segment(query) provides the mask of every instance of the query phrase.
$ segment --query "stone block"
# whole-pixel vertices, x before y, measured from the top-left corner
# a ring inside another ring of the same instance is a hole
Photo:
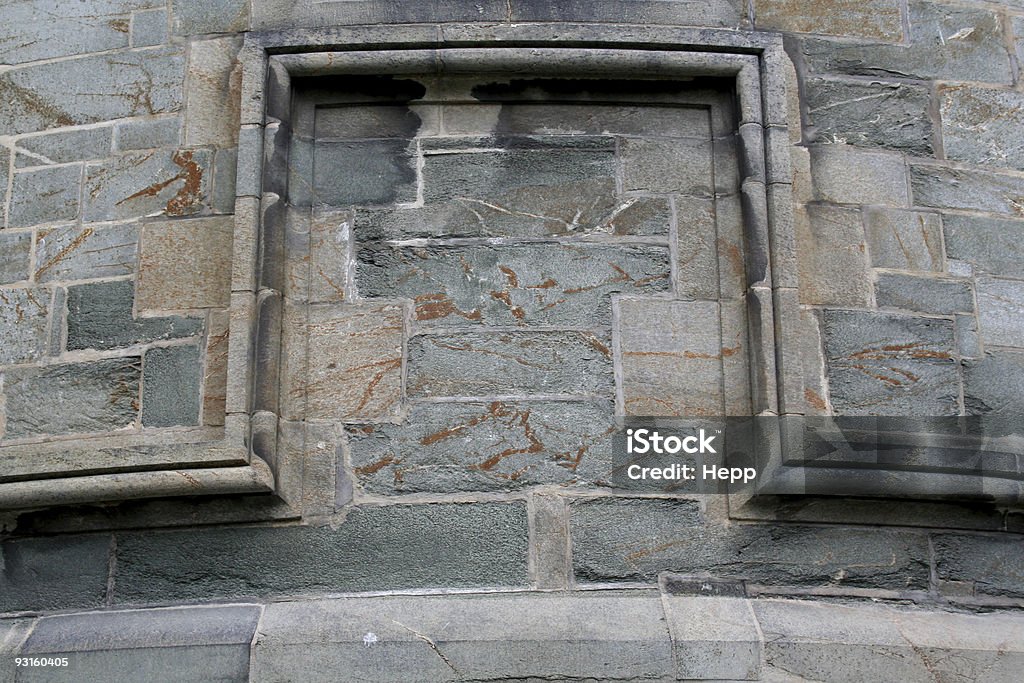
[[[577,582],[653,581],[664,571],[718,578],[744,579],[762,584],[796,586],[837,586],[924,590],[929,586],[928,545],[925,533],[895,530],[841,528],[837,527],[738,525],[727,527],[704,526],[701,522],[700,503],[694,501],[641,498],[579,499],[570,505],[575,574]]]
[[[331,26],[351,24],[380,23],[389,23],[461,21],[508,21],[508,7],[499,0],[483,0],[471,5],[452,4],[428,5],[396,5],[378,0],[352,0],[342,3],[321,3],[308,0],[264,0],[253,5],[252,29]],[[389,31],[399,27],[391,26]]]
[[[639,416],[715,416],[723,414],[724,407],[721,388],[723,358],[745,351],[740,347],[725,347],[722,342],[719,304],[712,302],[621,298],[617,301],[616,346],[621,366],[621,390],[625,414]]]
[[[524,401],[413,403],[404,425],[353,426],[349,431],[349,449],[356,480],[365,491],[387,495],[398,493],[517,490],[535,484],[586,484],[608,479],[611,467],[611,435],[615,428],[611,403]]]
[[[864,225],[872,265],[877,268],[888,268],[902,270],[938,272],[943,271],[942,236],[942,223],[938,214],[894,209],[872,208],[864,210]]]
[[[10,162],[10,151],[6,148],[0,148],[0,203],[4,208],[0,213],[0,226],[4,227],[8,227],[8,213],[7,209],[8,191],[8,185]]]
[[[177,111],[181,105],[184,60],[180,48],[169,47],[139,52],[121,52],[90,56],[7,71],[0,76],[0,135],[14,135],[59,127],[101,122],[125,117],[152,115]],[[19,36],[23,27],[18,25]]]
[[[225,311],[212,311],[209,316],[209,326],[206,339],[202,406],[203,424],[209,426],[224,426],[226,410],[226,396],[228,377],[229,313]]]
[[[410,397],[492,396],[562,394],[577,395],[610,394],[614,383],[609,341],[587,332],[542,332],[474,333],[416,335],[409,340],[407,392]]]
[[[979,278],[977,282],[977,300],[980,330],[983,341],[987,344],[1018,347],[1024,347],[1024,282],[1012,280],[1003,280],[991,278]]]
[[[233,216],[224,216],[192,220],[151,222],[144,224],[142,231],[136,303],[136,310],[143,315],[156,311],[181,310],[208,308],[227,308],[230,297],[230,265],[234,225]]]
[[[64,131],[19,138],[16,147],[15,167],[20,168],[69,163],[95,159],[101,159],[110,155],[111,147],[112,128],[104,127]]]
[[[1024,94],[1011,91],[963,85],[946,85],[939,88],[939,112],[942,123],[943,146],[948,159],[968,162],[974,164],[1024,170],[1024,141],[1018,133],[1024,122]]]
[[[552,494],[538,492],[531,495],[528,500],[528,506],[530,518],[530,539],[531,567],[535,586],[540,589],[550,589],[563,590],[570,588],[572,579],[571,550],[566,499],[556,493]]]
[[[625,191],[638,191],[656,193],[674,193],[699,196],[712,196],[716,190],[711,181],[717,177],[712,172],[712,158],[710,141],[706,139],[675,139],[623,138],[620,143],[622,171],[622,186]]]
[[[925,277],[899,273],[882,273],[878,274],[875,289],[876,302],[879,308],[895,308],[918,312],[945,315],[955,313],[974,312],[974,294],[968,281],[961,279]]]
[[[977,322],[977,318],[973,315],[957,315],[954,320],[958,351],[961,358],[975,358],[980,357],[982,352]]]
[[[823,2],[805,3],[788,0],[755,0],[753,8],[755,25],[760,29],[772,29],[790,32],[820,34],[844,37],[853,37],[898,43],[903,37],[902,17],[899,4],[894,0],[870,0],[852,7],[840,0],[827,0]]]
[[[988,352],[979,359],[964,363],[964,396],[965,408],[968,415],[990,416],[998,420],[1005,420],[1012,424],[1015,430],[1019,430],[1020,416],[1024,414],[1024,389],[1019,380],[1024,372],[1024,354],[1002,351]]]
[[[432,132],[423,130],[424,119],[420,114],[427,115],[423,110],[403,103],[394,104],[345,106],[318,108],[315,113],[315,130],[317,139],[367,139],[400,138],[408,140]],[[397,89],[397,83],[389,86]],[[352,87],[357,87],[359,83],[354,83]]]
[[[931,156],[933,152],[932,127],[929,111],[930,93],[926,87],[904,83],[874,81],[870,82],[816,78],[809,78],[804,81],[804,90],[807,109],[810,141],[848,144],[854,146],[890,149],[923,156]]]
[[[246,31],[250,28],[249,13],[249,3],[244,0],[173,0],[172,5],[173,26],[175,35],[188,35],[218,33],[236,33]]]
[[[4,612],[60,610],[100,607],[104,605],[107,589],[109,568],[110,536],[100,535],[63,535],[51,537],[8,539],[0,543],[0,555],[4,569],[0,574],[0,608]]]
[[[211,153],[207,150],[157,150],[146,152],[131,152],[106,161],[87,165],[84,216],[86,221],[98,221],[164,214],[171,216],[184,216],[203,212],[209,204]]]
[[[0,675],[5,680],[14,681],[18,668],[14,659],[20,651],[21,646],[35,624],[35,620],[30,618],[22,619],[0,619],[0,663]]]
[[[236,186],[238,155],[237,148],[216,150],[214,157],[213,180],[213,191],[211,204],[214,212],[225,214],[233,213],[236,197]]]
[[[1024,178],[976,170],[953,169],[940,166],[910,164],[911,184],[914,204],[921,206],[975,210],[996,213],[1007,214],[1018,217],[1024,214],[1019,198],[1024,196]]]
[[[402,202],[414,202],[417,198],[417,157],[414,143],[403,139],[386,139],[354,142],[318,142],[315,147],[315,173],[313,189],[317,202],[333,206],[387,205]]]
[[[9,227],[23,227],[42,223],[74,220],[79,216],[82,175],[81,165],[73,165],[18,172],[14,174],[8,218]]]
[[[177,346],[173,347],[149,349],[145,354],[144,361],[142,412],[142,426],[149,427],[191,426],[199,424],[202,367],[199,349],[194,346]]]
[[[1024,597],[1024,540],[1014,536],[1000,537],[950,533],[933,535],[932,540],[935,549],[937,578],[949,581],[974,582],[976,593],[1016,598]]]
[[[181,121],[179,117],[152,119],[137,119],[117,124],[114,130],[114,146],[117,151],[130,151],[145,150],[164,147],[171,148],[177,148],[180,143]]]
[[[867,312],[826,310],[824,314],[824,340],[832,405],[838,414],[851,415],[938,416],[957,414],[959,382],[955,359],[956,352],[952,320]]]
[[[949,258],[969,262],[974,272],[1014,278],[1024,278],[1024,221],[954,214],[948,214],[943,216],[943,229],[946,253]]]
[[[42,228],[37,231],[36,246],[36,268],[35,279],[40,282],[79,280],[133,275],[137,256],[138,228],[133,223],[109,226],[75,225],[53,228]]]
[[[371,421],[394,418],[398,413],[402,396],[403,361],[403,344],[406,309],[400,305],[367,302],[354,304],[309,306],[303,319],[302,312],[294,309],[285,314],[285,353],[291,356],[305,356],[305,365],[297,358],[286,366],[283,379],[284,415],[289,418]]]
[[[800,333],[798,341],[799,352],[802,363],[804,391],[804,405],[807,415],[821,415],[829,413],[828,390],[825,383],[826,377],[825,363],[820,320],[814,309],[801,309],[799,327]]]
[[[3,395],[6,401],[6,427],[3,435],[6,439],[77,433],[113,431],[134,425],[139,407],[139,392],[141,361],[137,356],[82,363],[6,370],[3,374]]]
[[[552,325],[586,327],[610,323],[610,293],[653,293],[670,288],[670,268],[668,248],[652,245],[617,246],[602,244],[522,244],[419,247],[366,246],[358,251],[356,267],[357,288],[363,297],[413,298],[416,321],[428,327],[476,324],[505,325]]]
[[[801,303],[846,306],[868,306],[871,302],[872,294],[861,213],[858,209],[812,204],[795,212],[796,231],[799,248],[797,252]]]
[[[186,97],[186,115],[184,125],[185,145],[192,146],[210,145],[224,148],[237,147],[240,115],[241,68],[236,59],[243,40],[239,37],[227,37],[210,40],[192,41],[190,45],[188,69],[188,85]],[[210,7],[209,3],[193,3],[201,7]]]
[[[663,602],[674,649],[677,680],[761,680],[763,638],[749,601],[738,598],[718,598],[679,596],[667,596]]]
[[[909,205],[909,191],[906,168],[902,155],[860,151],[849,146],[836,144],[811,147],[811,170],[815,200],[845,204],[869,204],[902,207]]]
[[[27,280],[30,275],[30,257],[32,245],[32,232],[8,232],[0,232],[0,285],[9,284]]]
[[[260,605],[205,606],[149,610],[91,612],[45,617],[38,621],[22,650],[24,656],[43,657],[68,657],[70,668],[78,679],[123,682],[158,679],[183,683],[196,680],[248,681],[250,644],[261,614]],[[30,680],[61,680],[65,673],[55,669],[47,672],[34,672]]]
[[[350,211],[328,211],[316,209],[313,214],[310,226],[308,264],[308,284],[305,296],[311,303],[340,303],[351,297],[350,293],[352,276],[351,269],[354,216]]]
[[[675,289],[677,295],[688,298],[718,299],[722,285],[719,279],[719,245],[727,252],[727,244],[720,243],[726,239],[716,228],[716,203],[712,199],[693,197],[676,197],[675,202],[676,223],[676,266]],[[742,253],[737,253],[738,265],[742,269]]]
[[[700,107],[667,107],[633,106],[626,104],[606,105],[590,102],[580,104],[535,102],[517,107],[514,102],[506,102],[491,112],[492,125],[482,129],[478,126],[465,128],[465,132],[523,134],[566,135],[613,135],[708,138],[711,133],[708,109]],[[464,107],[453,105],[444,108],[446,132],[454,133],[461,132],[450,128],[450,118],[456,123],[483,108],[479,105]],[[659,83],[651,83],[649,88],[656,93],[659,89]],[[665,84],[666,91],[675,85]]]
[[[668,0],[595,0],[587,2],[576,0],[572,2],[551,3],[540,0],[517,0],[511,3],[511,21],[598,21],[640,24],[662,24],[737,28],[742,20],[743,10],[736,0],[713,0],[696,7]]]
[[[812,70],[821,73],[838,73],[881,78],[897,77],[921,80],[977,81],[1010,84],[1013,78],[1008,52],[1005,46],[1001,19],[997,13],[981,8],[958,6],[926,0],[910,0],[909,4],[909,46],[872,42],[841,42],[824,39],[803,39],[800,49]]]
[[[120,348],[159,340],[189,337],[199,333],[202,328],[202,319],[174,317],[135,319],[132,312],[134,288],[130,281],[112,282],[81,285],[68,288],[68,331],[67,346],[68,350]]]
[[[131,25],[131,46],[136,47],[142,47],[162,45],[168,41],[169,33],[167,12],[165,8],[156,10],[136,12],[132,14]]]
[[[314,593],[432,588],[457,588],[527,585],[527,524],[525,504],[499,503],[396,505],[352,508],[337,528],[304,526],[211,528],[160,533],[130,532],[118,535],[115,604],[201,600],[247,596],[291,596]]]
[[[38,361],[44,353],[46,346],[47,322],[51,307],[50,293],[46,289],[38,288],[0,290],[0,336],[3,340],[0,350],[0,365]]]

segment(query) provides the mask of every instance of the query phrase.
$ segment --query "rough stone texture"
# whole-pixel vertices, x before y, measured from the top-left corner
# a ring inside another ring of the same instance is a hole
[[[139,407],[139,390],[141,363],[137,356],[84,363],[7,370],[3,374],[3,393],[6,403],[6,424],[4,439],[60,434],[113,431],[134,425]]]
[[[46,134],[20,138],[17,143],[15,162],[15,168],[31,167],[43,165],[61,164],[103,158],[110,155],[112,127],[83,129],[62,131]]]
[[[790,525],[782,526],[744,525],[725,528],[701,525],[697,502],[659,499],[608,498],[575,501],[571,506],[571,522],[576,580],[582,582],[654,580],[659,572],[666,571],[742,579],[773,585],[808,586],[854,586],[901,589],[922,589],[928,587],[928,543],[924,533]]]
[[[611,246],[594,244],[533,245],[432,247],[364,247],[358,252],[357,285],[361,295],[372,297],[405,297],[414,299],[416,321],[429,325],[480,324],[589,326],[607,322],[610,311],[609,294],[620,292],[641,293],[663,291],[670,286],[669,250],[658,246]]]
[[[989,217],[948,214],[943,217],[943,228],[947,257],[969,262],[975,272],[1015,278],[1024,278],[1024,221],[999,219]]]
[[[241,43],[241,38],[232,37],[192,42],[190,47],[188,85],[186,100],[187,115],[184,130],[185,144],[191,146],[212,145],[222,147],[233,147],[237,145],[240,113],[239,104],[241,81],[241,72],[237,65],[236,59]],[[210,7],[204,3],[189,3],[196,7]]]
[[[0,350],[0,365],[29,362],[39,360],[45,350],[47,321],[51,305],[50,294],[47,290],[38,288],[0,290],[0,336],[3,340]]]
[[[349,262],[351,258],[351,239],[354,219],[352,213],[347,211],[314,211],[310,228],[308,266],[308,286],[305,295],[310,303],[340,303],[350,296],[349,291],[351,275],[349,271]]]
[[[161,147],[177,148],[180,140],[181,121],[179,117],[131,120],[117,125],[114,130],[114,145],[117,151],[130,151],[151,149]]]
[[[15,283],[30,278],[30,254],[32,246],[32,236],[31,232],[0,233],[0,285]]]
[[[8,612],[99,607],[104,604],[108,580],[110,537],[105,535],[66,536],[19,539],[8,539],[0,543],[0,557],[3,569],[0,573],[0,611]]]
[[[134,288],[130,280],[68,287],[68,329],[67,350],[117,348],[164,339],[182,338],[197,334],[202,328],[202,319],[175,317],[135,319],[132,312]]]
[[[156,50],[91,56],[11,70],[0,75],[0,134],[7,135],[46,130],[51,128],[100,122],[125,117],[157,114],[175,111],[180,107],[184,60],[179,48],[162,48]]]
[[[832,405],[840,415],[909,415],[936,416],[957,414],[958,387],[952,320],[853,311],[824,311],[824,338]]]
[[[209,201],[211,155],[208,150],[157,150],[146,152],[132,152],[86,167],[84,219],[88,221],[98,221],[164,214],[171,216],[184,216],[203,212]]]
[[[1024,95],[1010,91],[966,86],[943,86],[939,91],[944,150],[947,158],[978,164],[1024,170],[1024,143],[1017,134],[1024,122]]]
[[[140,314],[156,311],[227,307],[230,297],[230,261],[232,250],[234,223],[232,216],[182,221],[151,222],[143,225],[140,251],[136,306]]]
[[[988,344],[1019,347],[1024,346],[1024,282],[989,278],[982,278],[977,281],[977,297],[980,329],[983,340]]]
[[[233,33],[249,30],[249,3],[244,0],[172,0],[172,9],[174,33],[178,35],[187,35],[213,33]]]
[[[910,174],[914,205],[944,208],[967,209],[1020,216],[1024,216],[1024,178],[975,170],[962,170],[935,166],[910,164]]]
[[[532,394],[607,394],[613,385],[611,355],[608,341],[589,333],[567,332],[525,332],[521,333],[466,333],[455,335],[419,335],[409,339],[407,392],[410,397],[467,396],[490,396]]]
[[[988,536],[974,536],[962,534],[935,534],[932,539],[936,555],[936,569],[938,577],[943,580],[973,582],[975,591],[980,594],[996,595],[1020,598],[1024,596],[1024,540],[1013,536],[1003,538]]]
[[[728,220],[729,212],[725,206],[727,200],[714,201],[706,198],[680,197],[674,200],[677,220],[676,245],[675,291],[680,297],[707,299],[717,299],[723,290],[727,290],[727,284],[720,280],[719,260],[725,258],[730,267],[724,271],[742,277],[744,268],[741,251],[728,239],[728,229],[717,230],[716,219]]]
[[[137,12],[133,14],[131,24],[131,43],[133,47],[140,47],[161,45],[167,42],[169,34],[167,14],[166,9]]]
[[[872,294],[868,271],[864,232],[860,211],[855,209],[813,204],[796,211],[796,234],[800,247],[797,254],[800,283],[800,298],[802,303],[848,306],[864,306],[870,304]]]
[[[494,402],[488,403],[439,403],[413,404],[404,426],[381,425],[349,428],[349,446],[356,479],[364,489],[375,493],[481,491],[513,490],[540,483],[588,483],[607,478],[610,473],[611,435],[615,428],[611,404],[564,402]]]
[[[405,505],[353,508],[337,530],[304,526],[270,528],[242,527],[161,533],[120,533],[114,598],[115,604],[196,600],[248,596],[293,595],[323,592],[425,588],[465,588],[479,586],[524,586],[527,582],[527,526],[525,506],[520,503]]]
[[[930,278],[898,273],[879,273],[876,285],[876,300],[879,308],[896,308],[925,313],[942,314],[950,314],[960,312],[974,312],[974,299],[973,292],[968,281],[960,279],[946,279]]]
[[[932,126],[928,111],[930,94],[927,88],[912,84],[873,81],[869,82],[811,78],[804,81],[809,129],[805,129],[810,141],[841,143],[857,146],[886,148],[928,157],[933,153]]]
[[[964,398],[967,415],[986,415],[1009,420],[1018,431],[1020,415],[1024,415],[1024,389],[1018,379],[1024,371],[1024,354],[998,351],[985,354],[981,359],[965,363],[964,376]]]
[[[912,211],[869,208],[864,211],[864,224],[872,266],[902,270],[939,272],[943,271],[942,236],[941,232],[943,224],[938,214]]]
[[[40,282],[95,279],[130,275],[134,272],[138,239],[137,235],[138,229],[134,223],[110,226],[67,226],[55,228],[42,228],[38,230],[36,244],[36,266],[35,279]]]
[[[958,352],[962,358],[978,358],[981,354],[981,347],[980,338],[978,330],[977,319],[974,315],[957,315],[954,321],[958,348]]]
[[[884,41],[897,42],[903,38],[902,20],[899,3],[894,0],[870,0],[852,7],[841,0],[829,0],[807,3],[796,0],[754,0],[754,25],[761,29],[772,29],[791,32],[812,33],[849,37],[871,38]]]
[[[853,204],[879,204],[899,207],[906,206],[909,201],[909,192],[905,162],[900,155],[865,152],[843,145],[818,145],[810,148],[812,177],[815,198],[822,201]]]
[[[417,162],[412,143],[405,139],[351,142],[318,142],[315,148],[315,175],[313,189],[317,201],[333,206],[368,205],[381,205],[415,201],[417,197],[416,168]]]
[[[763,638],[749,601],[735,598],[708,599],[704,597],[673,596],[664,598],[665,613],[674,646],[677,680],[761,680]]]
[[[206,342],[203,382],[203,403],[202,408],[203,424],[210,426],[222,426],[225,422],[227,385],[228,381],[228,350],[230,317],[227,311],[214,311],[210,313]]]
[[[622,182],[624,191],[639,191],[657,193],[677,193],[686,195],[711,196],[715,191],[708,180],[714,177],[712,170],[711,146],[708,141],[691,139],[663,140],[624,138],[620,144],[622,163]]]
[[[198,424],[200,408],[200,384],[202,367],[199,349],[194,346],[178,346],[174,347],[150,349],[144,356],[142,423],[144,427],[165,427]]]
[[[79,201],[82,173],[81,165],[73,165],[15,173],[11,193],[11,206],[9,214],[9,226],[14,227],[23,227],[48,222],[53,222],[76,219],[79,213]]]

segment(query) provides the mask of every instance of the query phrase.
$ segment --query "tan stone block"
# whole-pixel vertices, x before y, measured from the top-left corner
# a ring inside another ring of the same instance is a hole
[[[155,222],[143,226],[136,301],[137,314],[143,315],[152,312],[209,308],[226,308],[229,304],[230,292],[233,216],[219,216],[201,219]]]
[[[754,0],[756,28],[840,36],[853,36],[897,43],[903,39],[902,19],[898,0],[865,0],[855,3],[844,0],[817,0],[810,2],[803,0]]]
[[[871,305],[873,297],[872,284],[870,280],[864,232],[860,210],[819,204],[812,204],[805,207],[797,207],[795,214],[800,290],[800,302],[804,304],[863,307]]]
[[[351,238],[354,221],[354,217],[351,211],[335,211],[314,211],[310,232],[309,297],[310,303],[339,303],[347,300],[346,292],[350,290],[351,273],[348,272],[351,259]]]
[[[209,314],[205,354],[205,364],[203,382],[203,424],[210,426],[223,426],[225,421],[229,330],[230,315],[226,310],[215,310]]]
[[[226,37],[210,40],[193,42],[190,48],[186,110],[185,139],[188,146],[213,145],[224,148],[237,146],[240,112],[241,70],[236,60],[241,44],[241,37]]]

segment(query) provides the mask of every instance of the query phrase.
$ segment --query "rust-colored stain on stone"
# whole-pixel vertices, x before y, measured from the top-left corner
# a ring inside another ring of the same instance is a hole
[[[165,209],[167,214],[173,216],[185,215],[193,212],[201,200],[203,171],[201,167],[194,159],[194,152],[187,150],[181,150],[173,153],[171,161],[181,169],[177,174],[168,179],[156,182],[115,203],[120,205],[142,197],[153,197],[178,181],[182,181],[182,185],[167,203]]]
[[[86,227],[76,238],[52,257],[36,271],[35,277],[38,280],[45,272],[59,263],[71,253],[76,250],[84,244],[88,238],[94,234],[94,229],[91,227]],[[49,232],[40,232],[40,239],[44,238]]]
[[[460,316],[468,320],[480,320],[483,316],[479,308],[467,312],[460,309],[443,293],[422,294],[414,298],[416,309],[416,319],[421,320],[433,320],[454,315]]]

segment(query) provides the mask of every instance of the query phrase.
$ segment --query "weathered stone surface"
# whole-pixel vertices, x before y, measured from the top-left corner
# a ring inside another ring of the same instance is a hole
[[[228,307],[230,298],[230,265],[234,225],[233,217],[226,216],[182,221],[151,222],[144,225],[142,231],[136,304],[139,314],[157,311]]]
[[[874,267],[904,270],[941,272],[943,268],[941,222],[938,214],[933,213],[888,209],[869,208],[864,210],[864,224],[871,261]]]
[[[0,213],[0,219],[2,219],[0,226],[8,227],[8,213],[7,209],[8,191],[8,184],[10,161],[10,153],[6,147],[0,147],[0,203],[4,208]]]
[[[144,356],[144,366],[142,412],[142,423],[144,427],[165,427],[198,424],[200,409],[200,384],[202,368],[199,350],[196,346],[174,346],[176,347],[149,349]]]
[[[3,340],[0,350],[0,365],[35,361],[39,359],[45,351],[47,320],[51,305],[50,294],[47,290],[38,288],[10,289],[0,290],[0,336]]]
[[[739,25],[743,11],[739,3],[734,0],[715,0],[703,3],[698,7],[667,0],[631,0],[624,2],[620,0],[600,0],[584,3],[552,3],[535,0],[514,0],[509,3],[511,14],[508,21],[593,21],[597,20],[642,24],[658,24],[706,26],[735,28]]]
[[[55,132],[47,134],[20,138],[16,144],[17,153],[15,159],[16,168],[32,167],[41,165],[60,164],[102,158],[110,156],[112,128],[104,127]]]
[[[810,141],[841,143],[864,147],[878,147],[927,156],[933,153],[932,126],[928,111],[930,96],[928,88],[905,83],[852,81],[815,78],[804,80],[809,128],[807,132]]]
[[[921,532],[866,530],[832,527],[741,525],[718,527],[701,525],[700,505],[694,501],[629,498],[603,498],[576,501],[570,506],[576,580],[581,582],[652,581],[663,571],[744,579],[771,585],[810,586],[828,585],[902,589],[926,589],[929,577],[927,537]]]
[[[464,132],[490,132],[519,134],[566,135],[618,135],[707,138],[711,135],[708,109],[700,107],[671,107],[616,105],[604,105],[592,102],[570,103],[553,103],[533,102],[527,105],[518,106],[513,102],[505,102],[494,115],[493,127],[488,130],[467,127]],[[477,104],[465,107],[455,105],[444,108],[445,130],[451,133],[463,132],[450,128],[450,120],[458,126],[460,114],[473,112],[483,108]],[[660,86],[652,83],[652,92]]]
[[[174,34],[179,35],[188,35],[214,33],[234,33],[249,30],[249,3],[244,0],[172,0]]]
[[[140,357],[129,357],[83,363],[8,370],[3,373],[3,392],[6,402],[6,426],[3,438],[11,438],[74,433],[112,431],[133,425],[139,408]]]
[[[800,48],[813,71],[877,77],[896,77],[929,80],[978,81],[996,83],[1012,83],[1012,73],[999,15],[986,10],[917,0],[909,2],[910,47],[880,43],[844,43],[821,39],[805,39]]]
[[[1024,221],[992,218],[988,217],[947,214],[943,218],[946,254],[950,258],[969,262],[975,272],[1024,279]]]
[[[315,130],[317,139],[366,139],[399,138],[408,139],[431,132],[422,130],[424,122],[421,113],[425,113],[403,103],[396,104],[345,106],[317,108],[315,112]]]
[[[973,582],[977,593],[1020,598],[1024,596],[1024,540],[1014,536],[1002,538],[991,536],[978,536],[963,534],[937,534],[932,537],[936,555],[936,571],[940,579],[950,581]]]
[[[815,198],[822,201],[851,204],[879,204],[900,207],[909,205],[909,193],[906,167],[902,156],[898,155],[859,151],[849,146],[836,144],[811,147],[811,167]]]
[[[30,273],[30,255],[32,244],[32,232],[1,232],[0,237],[0,285],[13,283],[29,279]]]
[[[902,20],[899,3],[894,0],[869,0],[852,7],[841,0],[826,0],[822,2],[806,3],[795,0],[755,0],[754,5],[754,21],[757,28],[848,37],[872,38],[883,41],[898,42],[903,38]]]
[[[225,148],[237,146],[240,110],[241,70],[236,59],[242,41],[240,37],[232,37],[191,42],[189,54],[188,85],[186,97],[186,115],[184,128],[185,144],[189,146],[211,145]],[[194,3],[199,6],[209,6],[204,3]]]
[[[939,166],[910,164],[911,186],[915,205],[945,208],[969,209],[1024,217],[1024,178],[981,171],[953,169]]]
[[[964,401],[967,414],[972,415],[992,416],[1000,420],[1006,420],[1019,431],[1021,417],[1024,413],[1024,389],[1018,379],[1024,374],[1024,354],[1002,351],[986,353],[981,359],[964,363]]]
[[[414,299],[416,321],[430,326],[476,324],[589,326],[610,320],[609,294],[618,292],[643,293],[667,290],[670,273],[668,249],[657,246],[616,246],[592,244],[560,245],[532,245],[432,247],[364,247],[359,251],[356,272],[359,294],[369,297],[406,297]]]
[[[663,602],[674,649],[677,680],[761,680],[763,637],[748,600],[736,598],[712,598],[701,596],[672,596],[665,598]]]
[[[618,312],[616,331],[621,357],[621,385],[625,413],[629,415],[652,416],[711,416],[723,414],[723,399],[721,390],[723,358],[745,351],[739,346],[725,347],[722,342],[721,327],[718,303],[702,301],[676,301],[622,298],[617,303]]]
[[[99,607],[104,604],[108,579],[110,537],[105,535],[61,536],[52,537],[9,539],[0,544],[0,557],[3,561],[3,570],[0,574],[0,611],[8,612]]]
[[[518,332],[514,333],[466,333],[454,335],[419,335],[409,339],[407,392],[410,397],[468,396],[491,396],[537,394],[610,394],[613,384],[610,341],[586,332]]]
[[[179,48],[166,48],[157,50],[99,55],[12,70],[0,75],[0,134],[8,135],[111,120],[123,117],[148,115],[176,111],[181,105],[183,70],[183,56]]]
[[[230,317],[227,311],[212,311],[209,316],[209,327],[207,334],[205,352],[205,364],[203,370],[203,401],[202,406],[203,424],[210,426],[222,426],[225,422],[228,375],[228,350]]]
[[[233,213],[235,204],[238,155],[237,149],[217,149],[214,156],[212,208],[215,213]]]
[[[68,288],[68,350],[91,349],[111,349],[164,339],[180,338],[195,335],[202,329],[202,319],[175,317],[135,319],[132,312],[134,288],[130,281],[119,282],[88,284]]]
[[[302,311],[292,309],[285,318],[286,365],[283,388],[286,418],[316,418],[352,421],[392,419],[401,406],[403,365],[402,356],[405,308],[399,305],[367,303],[310,306],[303,317]],[[306,365],[299,364],[304,356]]]
[[[317,201],[333,206],[377,205],[416,201],[417,195],[417,162],[414,145],[410,141],[402,139],[385,139],[354,142],[318,142],[315,148],[315,176],[313,180],[313,190]]]
[[[166,8],[157,10],[137,12],[133,13],[131,24],[131,43],[133,47],[140,47],[161,45],[167,42],[169,35],[168,21]]]
[[[1011,91],[960,85],[950,85],[939,88],[939,109],[942,122],[943,142],[946,158],[984,165],[1024,170],[1024,142],[1018,134],[1024,122],[1024,95]]]
[[[146,152],[131,152],[107,161],[87,165],[84,216],[86,221],[97,221],[157,215],[182,216],[202,212],[209,202],[211,154],[208,150],[157,150]]]
[[[1002,280],[991,278],[982,278],[977,281],[977,301],[981,334],[985,343],[997,345],[1024,347],[1024,282],[1011,280]]]
[[[9,212],[9,227],[22,227],[47,222],[55,222],[75,219],[79,214],[79,200],[82,178],[82,169],[80,165],[73,165],[15,173],[11,193],[11,204]]]
[[[712,186],[711,180],[716,177],[712,172],[711,144],[709,140],[681,138],[672,140],[639,138],[624,138],[620,143],[623,190],[628,191],[640,191],[658,193],[677,193],[686,195],[711,196],[716,188]]]
[[[114,132],[114,146],[119,151],[127,151],[144,150],[162,147],[178,148],[181,123],[180,117],[166,118],[130,120],[116,125]]]
[[[962,358],[978,358],[981,354],[981,348],[980,339],[977,322],[977,318],[973,315],[956,315],[954,321],[957,340],[958,352]]]
[[[938,416],[956,414],[959,383],[956,368],[952,320],[852,311],[824,311],[824,339],[832,404],[837,413],[850,415]]]
[[[855,209],[813,204],[803,208],[798,208],[795,214],[797,239],[800,246],[797,253],[800,283],[800,299],[802,303],[849,306],[865,306],[870,303],[872,294],[865,251],[865,240],[860,211]]]
[[[675,290],[678,296],[715,300],[726,287],[719,279],[719,258],[733,256],[738,259],[731,264],[743,271],[742,251],[731,249],[732,244],[728,239],[728,230],[716,230],[716,217],[726,218],[728,213],[725,209],[719,210],[722,205],[708,198],[688,197],[675,198],[676,226],[676,267]]]
[[[356,478],[364,490],[379,493],[487,491],[513,490],[535,484],[563,484],[590,483],[609,478],[611,462],[611,435],[615,428],[611,403],[543,402],[495,402],[487,403],[438,403],[414,404],[404,425],[354,427],[349,430],[350,452]]]
[[[75,225],[49,229],[38,229],[36,244],[36,281],[43,282],[92,279],[130,275],[134,272],[137,248],[137,226],[130,224],[109,226],[79,226]]]
[[[527,518],[523,503],[456,504],[397,505],[353,508],[337,529],[303,526],[281,527],[241,527],[153,533],[126,533],[119,536],[114,601],[120,603],[160,602],[247,596],[293,595],[326,592],[382,590],[437,587],[462,588],[477,586],[521,586],[527,583]]]
[[[974,297],[969,282],[963,279],[935,278],[896,273],[879,273],[876,285],[876,300],[879,308],[896,308],[925,313],[946,314],[961,312],[972,312],[974,308]]]
[[[351,277],[350,267],[354,218],[352,211],[332,211],[314,210],[309,233],[308,280],[305,297],[312,303],[340,303],[350,297]]]

